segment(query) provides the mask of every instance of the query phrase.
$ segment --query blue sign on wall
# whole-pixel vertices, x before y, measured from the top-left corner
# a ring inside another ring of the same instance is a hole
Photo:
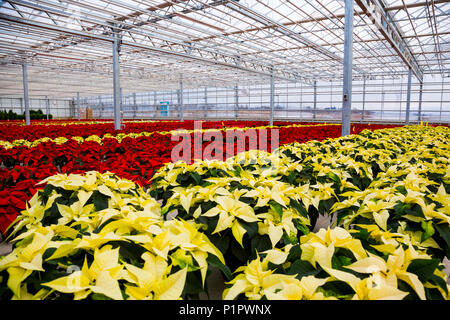
[[[168,117],[169,115],[169,106],[170,102],[168,101],[161,101],[160,104],[160,115],[164,117]]]

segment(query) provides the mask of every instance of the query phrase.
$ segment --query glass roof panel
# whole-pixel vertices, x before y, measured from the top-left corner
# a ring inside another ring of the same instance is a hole
[[[20,73],[15,70],[24,62],[39,74],[46,70],[46,76],[61,82],[71,73],[73,84],[84,87],[89,81],[82,81],[88,76],[94,79],[101,77],[112,78],[112,40],[117,35],[120,40],[120,57],[121,81],[125,84],[145,88],[155,88],[176,85],[180,76],[193,86],[203,83],[266,81],[272,72],[277,79],[312,83],[315,79],[341,80],[344,46],[344,0],[132,0],[3,0],[0,7],[0,71],[11,72],[11,82],[20,83]],[[450,2],[443,0],[370,0],[381,5],[390,24],[398,29],[423,74],[443,74],[449,72],[450,34]],[[353,77],[381,77],[394,78],[406,73],[409,67],[379,29],[358,5],[356,0],[354,8],[353,59]],[[94,81],[91,90],[101,93],[111,85],[103,86]]]

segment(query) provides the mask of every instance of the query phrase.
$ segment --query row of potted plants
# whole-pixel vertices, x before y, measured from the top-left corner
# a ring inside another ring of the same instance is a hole
[[[13,252],[0,260],[0,297],[19,299],[160,299],[197,298],[200,293],[207,291],[207,278],[211,267],[218,268],[227,282],[223,299],[449,299],[447,277],[443,271],[442,258],[449,255],[449,209],[448,150],[450,130],[446,127],[410,126],[400,128],[366,131],[351,136],[283,145],[271,153],[259,150],[246,151],[226,160],[199,160],[192,163],[179,162],[164,164],[153,177],[149,190],[113,173],[86,172],[82,174],[58,174],[45,179],[25,209],[9,229],[9,237],[16,241]],[[336,217],[335,225],[312,232],[319,214]]]

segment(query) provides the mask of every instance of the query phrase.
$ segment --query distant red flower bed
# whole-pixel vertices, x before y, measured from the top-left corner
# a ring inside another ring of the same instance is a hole
[[[162,131],[175,130],[181,128],[188,130],[194,129],[194,120],[186,120],[182,122],[177,120],[152,122],[148,121],[124,121],[122,130],[114,131],[114,122],[103,120],[85,120],[79,122],[75,120],[66,121],[62,120],[41,121],[33,121],[31,126],[24,126],[24,121],[6,121],[0,122],[0,140],[11,141],[18,139],[30,140],[30,141],[45,137],[51,138],[64,137],[68,138],[74,136],[86,137],[92,135],[102,136],[106,134],[131,133]],[[268,122],[258,121],[239,121],[230,120],[226,121],[207,121],[203,122],[203,129],[230,127],[251,127],[268,125]],[[285,125],[291,123],[283,122],[275,122],[274,125]]]

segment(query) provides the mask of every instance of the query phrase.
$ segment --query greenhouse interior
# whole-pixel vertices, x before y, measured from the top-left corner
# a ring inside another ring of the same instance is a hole
[[[0,300],[237,300],[241,302],[252,300],[450,300],[450,0],[0,0]],[[173,309],[177,315],[188,313],[189,309]]]

